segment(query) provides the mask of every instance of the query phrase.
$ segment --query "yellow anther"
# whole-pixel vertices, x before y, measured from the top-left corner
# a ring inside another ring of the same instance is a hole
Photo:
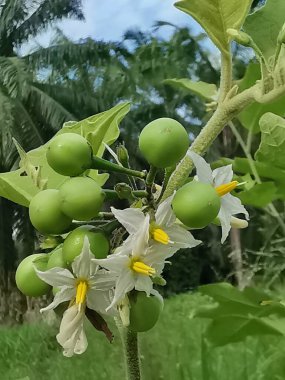
[[[151,267],[140,261],[134,261],[131,266],[131,269],[136,272],[140,274],[147,275],[147,276],[151,276],[155,274],[156,273],[155,269]]]
[[[225,195],[235,189],[239,183],[237,182],[239,181],[233,181],[231,182],[226,184],[222,184],[222,185],[216,187],[215,189],[218,195],[221,197]]]
[[[78,306],[79,304],[79,308],[81,308],[81,305],[85,303],[87,291],[88,289],[88,283],[84,280],[80,280],[77,285],[76,288],[76,301],[75,301]]]
[[[154,228],[152,232],[151,233],[152,238],[156,241],[163,244],[167,245],[168,244],[170,240],[168,235],[165,231],[160,228]]]

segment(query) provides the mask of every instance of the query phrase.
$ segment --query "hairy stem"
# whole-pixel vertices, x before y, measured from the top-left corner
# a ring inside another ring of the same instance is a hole
[[[223,102],[227,94],[228,93],[232,86],[232,60],[230,52],[228,54],[222,53],[221,58],[221,70],[220,85],[219,104]]]
[[[208,122],[194,141],[190,148],[192,150],[201,155],[203,155],[208,148],[214,141],[228,123],[231,120],[247,105],[254,101],[254,87],[246,90],[230,99],[226,99],[222,104],[220,104],[215,112]],[[168,197],[177,189],[182,185],[193,169],[193,164],[187,153],[173,173],[171,177],[161,200],[162,201]]]
[[[122,341],[125,360],[126,366],[126,380],[141,380],[141,373],[139,355],[138,342],[138,338],[137,333],[133,332],[127,328],[123,327],[119,321],[117,321],[117,326],[120,332],[121,337]]]

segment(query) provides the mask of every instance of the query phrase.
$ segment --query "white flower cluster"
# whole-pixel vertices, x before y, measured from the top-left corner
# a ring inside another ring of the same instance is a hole
[[[125,228],[129,235],[122,245],[105,259],[96,259],[90,251],[88,238],[85,238],[83,249],[80,255],[74,260],[71,271],[61,268],[54,268],[44,272],[36,270],[39,277],[52,286],[58,289],[53,301],[45,310],[53,309],[61,303],[69,301],[69,306],[63,315],[57,340],[63,348],[65,356],[70,356],[83,353],[87,347],[87,339],[83,327],[86,307],[102,314],[116,315],[118,305],[123,304],[126,296],[133,289],[144,292],[148,295],[154,295],[159,296],[158,292],[153,288],[156,278],[160,278],[166,262],[175,252],[182,248],[193,248],[202,242],[195,239],[189,231],[181,225],[174,214],[171,206],[173,195],[159,205],[155,213],[144,213],[141,209],[129,208],[122,210],[111,208],[113,215]],[[225,185],[231,181],[233,174],[231,165],[212,171],[203,158],[192,152],[189,154],[197,169],[197,180],[211,184],[222,193]],[[248,214],[238,199],[229,194],[221,195],[221,208],[218,216],[221,222],[222,230],[222,241],[224,241],[229,232],[232,215],[239,213]]]
[[[158,276],[162,273],[166,260],[181,248],[193,248],[201,242],[194,239],[191,233],[176,224],[176,218],[171,207],[172,196],[159,206],[153,220],[139,209],[130,208],[123,210],[111,209],[117,219],[126,229],[129,235],[125,242],[112,254],[105,259],[96,259],[90,251],[88,239],[85,240],[82,252],[74,261],[72,265],[72,272],[62,268],[54,268],[43,272],[36,269],[39,278],[58,289],[53,302],[42,311],[56,308],[61,303],[69,301],[70,303],[62,318],[60,329],[57,339],[63,348],[65,357],[83,353],[87,347],[87,341],[83,326],[86,307],[103,314],[115,314],[117,305],[122,302],[127,293],[134,289],[146,292],[147,295],[154,294],[159,295],[153,288],[153,278]]]

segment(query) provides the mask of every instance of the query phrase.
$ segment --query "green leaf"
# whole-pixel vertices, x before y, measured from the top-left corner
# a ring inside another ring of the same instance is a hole
[[[243,28],[252,38],[267,59],[274,55],[276,47],[277,41],[277,37],[285,21],[285,4],[284,0],[267,0],[266,4],[255,12],[247,17]]]
[[[246,107],[238,116],[240,121],[243,126],[254,134],[260,132],[259,121],[260,117],[267,112],[272,112],[277,114],[281,116],[285,116],[285,109],[284,105],[285,101],[285,95],[278,100],[273,103],[269,104],[261,104],[256,102]],[[260,65],[258,64],[250,63],[247,68],[245,75],[239,83],[239,88],[241,92],[255,84],[257,80],[261,79]]]
[[[253,161],[253,163],[260,177],[268,179],[272,179],[277,182],[281,182],[285,183],[285,170],[275,167],[270,163],[263,162]],[[212,169],[219,167],[231,164],[235,173],[240,173],[245,174],[249,173],[253,176],[253,173],[248,159],[245,158],[235,157],[235,159],[233,160],[226,158],[222,158],[217,161],[211,165]]]
[[[66,177],[58,174],[48,165],[46,158],[46,153],[48,142],[38,148],[27,153],[21,151],[22,159],[21,168],[15,171],[0,174],[0,196],[4,197],[18,204],[28,207],[30,201],[35,194],[40,191],[41,187],[38,182],[38,177],[34,175],[36,169],[40,175],[40,179],[46,188],[58,188],[66,179]],[[109,145],[113,143],[118,138],[119,134],[118,124],[130,109],[130,103],[122,103],[109,110],[78,122],[71,122],[65,123],[63,127],[57,134],[68,133],[78,133],[88,138],[97,156],[102,157],[105,150],[104,142]],[[100,174],[95,170],[89,170],[88,175],[97,181],[101,186],[108,180],[108,173]]]
[[[285,120],[279,116],[272,113],[266,113],[260,120],[261,138],[261,142],[259,147],[254,157],[259,161],[264,162],[272,166],[278,167],[285,170]]]
[[[251,189],[234,194],[241,200],[244,205],[250,205],[255,207],[259,207],[261,208],[272,202],[274,200],[278,198],[277,192],[277,188],[274,182],[266,182],[259,184],[255,184]]]
[[[243,340],[248,336],[264,334],[285,335],[285,308],[282,303],[276,300],[270,300],[270,298],[265,292],[252,288],[247,288],[242,291],[240,291],[228,283],[221,283],[202,286],[198,289],[202,294],[210,297],[216,304],[210,303],[211,307],[207,308],[204,307],[196,312],[196,316],[209,318],[213,321],[208,325],[205,336],[211,344],[218,346]]]
[[[200,81],[196,82],[186,78],[179,79],[173,78],[175,79],[168,79],[163,81],[163,83],[171,86],[175,88],[184,90],[192,92],[197,95],[203,99],[210,101],[217,100],[217,94],[218,94],[216,85]]]
[[[229,53],[229,42],[227,32],[228,28],[240,29],[248,13],[252,0],[183,0],[175,3],[174,5],[179,9],[192,16],[205,30],[216,46],[224,53]]]

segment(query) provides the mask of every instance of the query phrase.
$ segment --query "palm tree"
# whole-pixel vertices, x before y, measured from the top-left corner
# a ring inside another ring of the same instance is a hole
[[[81,8],[81,0],[40,0],[36,1],[24,0],[1,0],[0,5],[0,138],[0,172],[10,171],[17,160],[16,150],[12,142],[14,136],[27,151],[45,142],[50,134],[50,129],[55,130],[65,121],[74,118],[71,112],[37,86],[37,79],[35,75],[29,68],[27,60],[18,55],[19,48],[31,38],[36,36],[57,20],[68,18],[84,19]],[[14,238],[22,239],[31,250],[33,247],[33,239],[28,238],[33,235],[24,233],[31,230],[25,211],[5,199],[0,199],[0,260],[5,273],[12,269],[14,265],[16,252]]]

